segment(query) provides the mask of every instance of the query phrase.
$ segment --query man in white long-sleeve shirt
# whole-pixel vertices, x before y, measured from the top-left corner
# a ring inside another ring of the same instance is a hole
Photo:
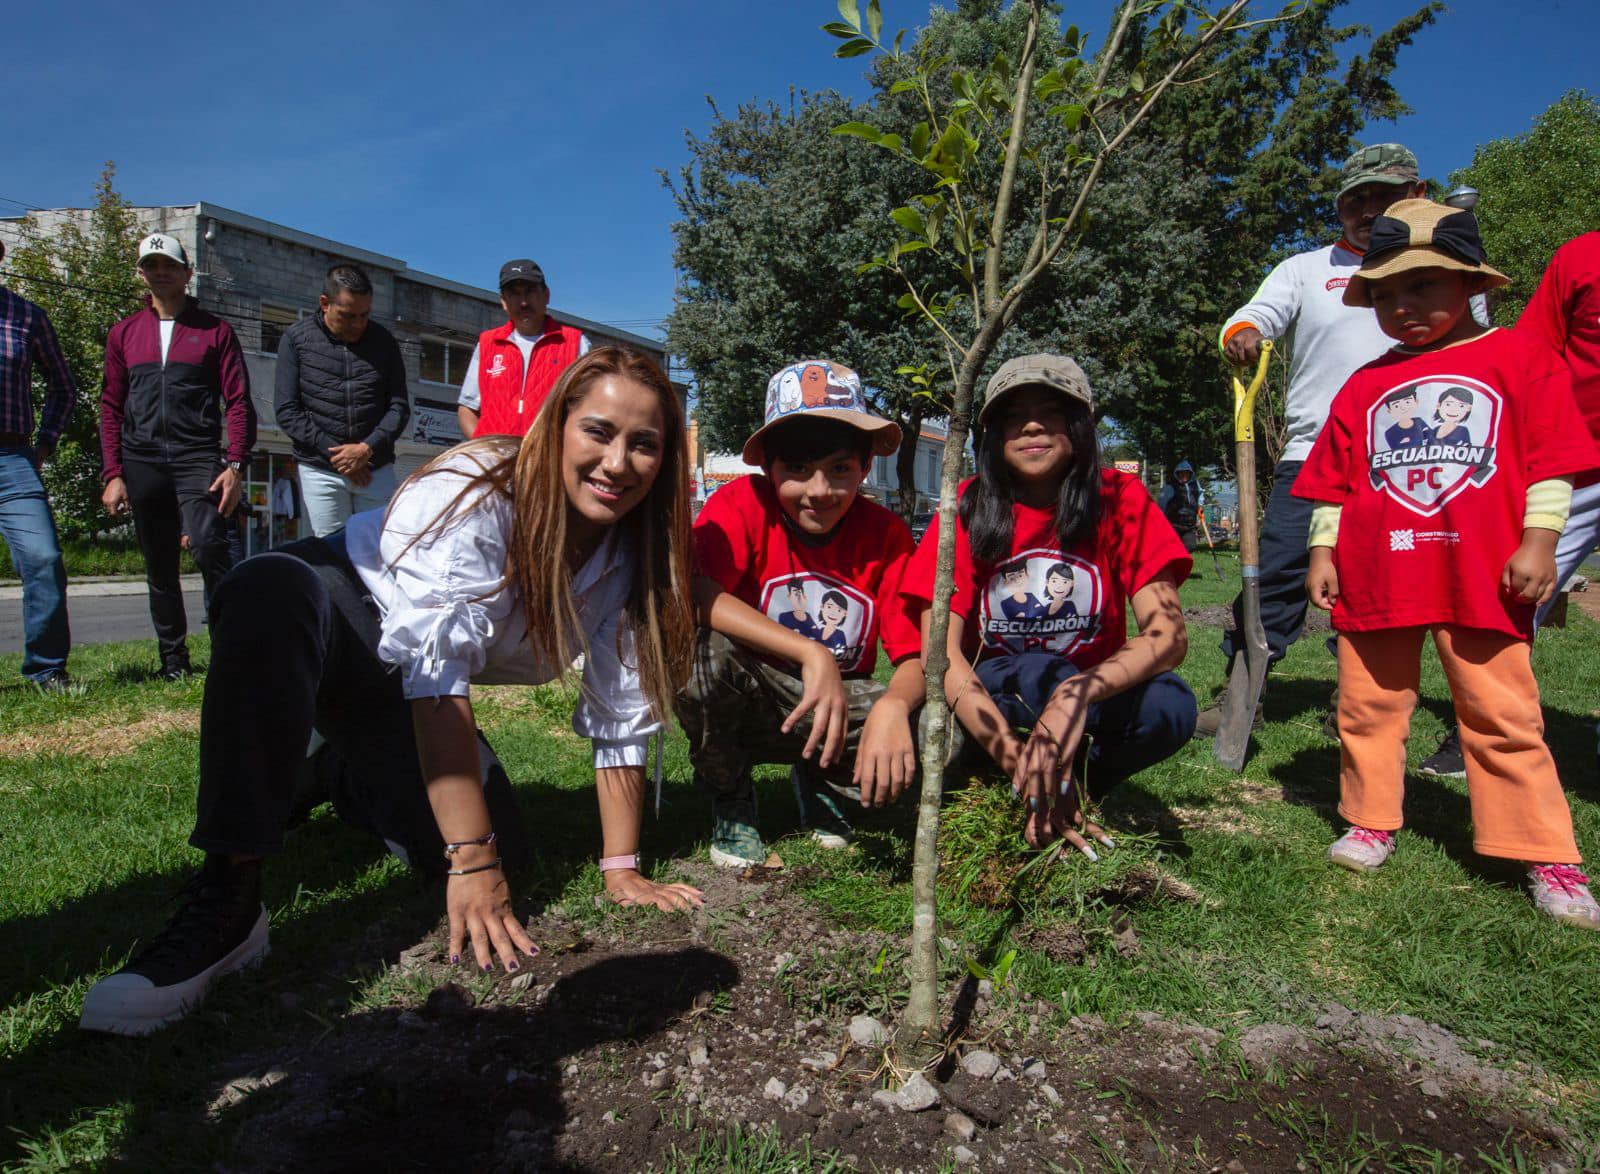
[[[1261,611],[1272,663],[1282,658],[1303,630],[1307,604],[1304,583],[1308,567],[1307,540],[1311,503],[1290,496],[1293,481],[1328,415],[1332,399],[1355,370],[1380,355],[1392,345],[1369,308],[1345,306],[1341,296],[1351,274],[1359,268],[1376,218],[1397,200],[1426,196],[1414,154],[1400,144],[1386,143],[1363,148],[1345,162],[1335,207],[1343,232],[1338,243],[1290,257],[1272,270],[1249,302],[1232,315],[1221,331],[1221,350],[1234,364],[1254,366],[1263,339],[1290,336],[1289,382],[1286,397],[1288,440],[1278,464],[1260,538]],[[1198,733],[1215,734],[1222,710],[1221,697],[1199,716]],[[1224,634],[1222,646],[1231,663],[1238,650],[1234,635],[1242,626],[1242,600],[1234,600],[1235,629]]]

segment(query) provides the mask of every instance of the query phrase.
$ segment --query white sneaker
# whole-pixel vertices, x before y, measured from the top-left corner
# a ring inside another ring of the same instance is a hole
[[[1367,872],[1375,870],[1385,863],[1395,849],[1393,833],[1386,831],[1353,826],[1331,846],[1328,853],[1330,861],[1340,866],[1358,872]]]
[[[1600,930],[1600,908],[1587,886],[1589,878],[1575,864],[1531,864],[1528,869],[1531,895],[1537,908],[1559,922],[1593,930]]]

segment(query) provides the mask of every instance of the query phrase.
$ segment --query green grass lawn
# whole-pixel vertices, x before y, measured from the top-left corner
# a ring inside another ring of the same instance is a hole
[[[1323,853],[1337,833],[1337,749],[1319,734],[1334,667],[1319,638],[1298,643],[1269,684],[1267,719],[1242,778],[1220,770],[1201,741],[1114,793],[1104,811],[1121,844],[1095,864],[1077,857],[1024,871],[1008,796],[979,782],[954,793],[947,806],[945,933],[957,943],[949,964],[989,966],[1019,945],[1011,980],[1069,1015],[1158,1011],[1236,1034],[1256,1022],[1313,1022],[1329,1000],[1380,1014],[1408,1013],[1449,1028],[1499,1062],[1524,1061],[1543,1070],[1540,1086],[1591,1136],[1599,1134],[1600,939],[1536,916],[1512,868],[1473,855],[1464,784],[1411,777],[1398,853],[1381,872],[1361,877],[1328,866]],[[165,919],[169,897],[199,859],[184,843],[192,821],[200,682],[159,683],[153,641],[74,651],[75,695],[45,698],[17,685],[17,655],[0,658],[0,1054],[0,1164],[29,1169],[93,1168],[118,1157],[138,1168],[208,1168],[227,1154],[225,1130],[195,1128],[188,1113],[231,1059],[296,1033],[336,1029],[340,1016],[388,1000],[395,952],[431,931],[441,914],[437,894],[325,812],[296,834],[267,875],[274,953],[261,970],[226,983],[192,1020],[143,1042],[80,1037],[74,1025],[84,989]],[[479,715],[513,779],[542,855],[512,882],[519,899],[591,907],[599,842],[586,745],[569,732],[570,693],[545,687],[487,694]],[[1600,860],[1600,787],[1593,730],[1600,628],[1573,610],[1570,628],[1542,633],[1535,651],[1550,733],[1586,856]],[[859,851],[825,854],[798,836],[776,843],[790,866],[807,866],[808,893],[846,923],[904,933],[909,921],[909,802],[861,819]],[[669,741],[664,815],[646,825],[645,846],[653,860],[704,853],[710,813],[691,788],[684,741]],[[1134,868],[1162,870],[1196,889],[1202,900],[1138,903],[1133,922],[1141,948],[1127,957],[1114,950],[1109,892]],[[893,1006],[897,968],[859,959],[840,962],[843,983],[822,997],[829,1007]],[[1068,919],[1084,927],[1094,965],[1063,966],[1025,944],[1025,930]],[[1438,664],[1424,661],[1424,694],[1409,753],[1413,766],[1432,750],[1449,710]],[[1222,681],[1217,630],[1192,626],[1186,676],[1203,702]],[[761,775],[764,829],[776,840],[798,825],[784,771]],[[1224,602],[1238,583],[1236,558],[1222,556],[1230,577],[1218,583],[1205,554],[1183,597],[1191,608]],[[204,636],[192,640],[196,663],[208,655]]]

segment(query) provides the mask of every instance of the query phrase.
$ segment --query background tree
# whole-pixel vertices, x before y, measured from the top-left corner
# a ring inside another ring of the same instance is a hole
[[[877,409],[914,439],[926,415],[942,415],[945,406],[895,370],[911,356],[931,352],[934,331],[895,310],[892,279],[856,280],[856,261],[868,252],[890,210],[910,192],[914,169],[830,134],[833,126],[865,114],[865,109],[830,91],[793,97],[787,112],[771,104],[741,106],[731,119],[713,109],[713,124],[704,137],[686,136],[690,159],[675,182],[664,177],[681,218],[673,225],[676,265],[685,276],[667,323],[667,347],[695,372],[700,435],[711,448],[734,452],[760,424],[768,378],[779,367],[802,358],[825,357],[847,362],[861,374]],[[911,507],[915,442],[902,446],[899,471],[905,510]]]
[[[65,537],[93,536],[122,523],[111,518],[101,506],[101,455],[98,434],[99,401],[105,343],[112,325],[138,308],[143,291],[132,262],[141,233],[133,211],[114,188],[115,165],[107,162],[95,186],[95,204],[86,222],[69,219],[48,230],[32,213],[21,221],[22,243],[7,253],[5,282],[48,312],[80,392],[53,458],[45,464],[43,476],[54,507],[57,524]],[[35,372],[36,411],[42,405],[43,383]]]
[[[1489,260],[1513,280],[1494,300],[1493,315],[1497,324],[1510,326],[1519,317],[1556,248],[1573,237],[1600,227],[1600,102],[1583,90],[1571,90],[1537,117],[1527,134],[1494,140],[1477,148],[1471,164],[1451,174],[1450,183],[1475,187],[1481,195],[1476,210]]]

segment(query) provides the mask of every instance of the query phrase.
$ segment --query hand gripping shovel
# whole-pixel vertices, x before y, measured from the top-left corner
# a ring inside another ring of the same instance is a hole
[[[1273,343],[1263,339],[1256,370],[1247,388],[1235,372],[1233,379],[1233,393],[1243,611],[1243,629],[1240,649],[1234,658],[1222,717],[1213,745],[1214,757],[1231,771],[1240,771],[1246,756],[1254,715],[1263,691],[1269,653],[1261,618],[1259,575],[1259,538],[1257,514],[1255,444],[1253,414],[1256,397],[1266,375]]]

